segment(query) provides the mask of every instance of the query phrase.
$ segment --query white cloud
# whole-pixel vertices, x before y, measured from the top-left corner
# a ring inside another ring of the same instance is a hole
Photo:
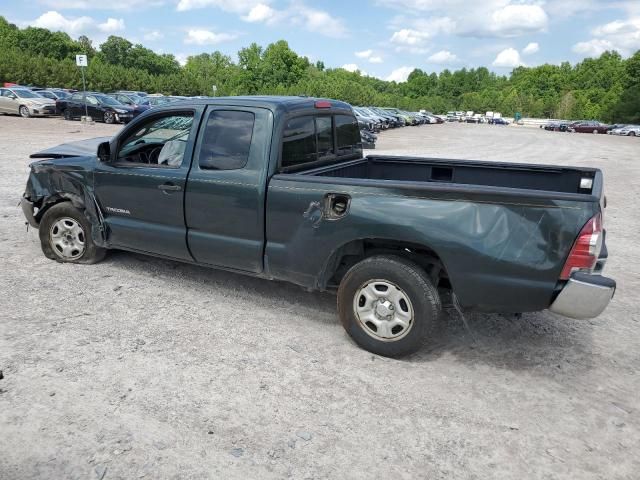
[[[184,44],[205,45],[213,45],[233,40],[237,38],[238,35],[226,33],[218,33],[204,29],[189,29],[184,40]]]
[[[334,17],[325,11],[310,7],[300,1],[291,2],[286,8],[278,9],[270,7],[271,0],[179,0],[176,7],[178,11],[186,11],[200,8],[211,7],[218,8],[227,12],[238,14],[242,20],[253,23],[265,23],[269,25],[292,25],[302,27],[308,31],[335,38],[341,38],[347,36],[348,30],[343,20]]]
[[[179,0],[176,7],[178,11],[185,11],[208,7],[216,7],[228,12],[244,14],[251,11],[255,6],[266,3],[264,0],[186,0]]]
[[[354,52],[355,56],[359,58],[367,60],[370,63],[377,63],[375,64],[383,63],[383,58],[379,55],[375,55],[373,50],[369,49],[368,50],[358,51]]]
[[[267,5],[260,3],[251,8],[247,15],[241,17],[243,20],[249,22],[268,22],[276,17],[276,12],[274,9]]]
[[[149,31],[146,31],[143,36],[144,40],[149,41],[156,41],[164,38],[164,34],[161,32],[157,30],[153,30]]]
[[[590,40],[579,42],[573,46],[573,51],[582,55],[594,57],[601,55],[605,50],[615,50],[624,56],[628,56],[640,48],[640,16],[636,17],[631,17],[626,20],[616,20],[599,26],[593,29],[591,33],[595,37]]]
[[[476,37],[514,37],[546,30],[548,23],[548,16],[543,6],[546,2],[535,0],[484,0],[480,1],[460,0],[378,0],[379,5],[398,9],[404,12],[389,23],[394,30],[407,29],[419,32],[423,38],[432,37],[440,33]]]
[[[355,72],[361,69],[359,67],[358,65],[354,63],[349,63],[351,64],[343,64],[341,68],[350,72]]]
[[[542,7],[538,5],[508,5],[500,9],[495,10],[492,14],[491,18],[492,22],[490,26],[489,30],[500,36],[517,36],[533,32],[538,32],[546,29],[548,22],[548,16]]]
[[[508,48],[499,52],[492,64],[493,66],[498,67],[512,68],[524,65],[521,59],[518,51],[513,48]]]
[[[108,33],[112,33],[125,30],[125,24],[123,19],[108,18],[106,22],[98,24],[98,29],[103,32]]]
[[[409,75],[416,67],[403,66],[392,71],[390,75],[386,77],[386,81],[405,82]]]
[[[30,23],[31,26],[45,28],[54,31],[63,31],[72,35],[76,35],[87,32],[95,28],[95,21],[92,17],[84,16],[72,18],[65,17],[57,11],[48,11]]]
[[[527,44],[527,45],[522,51],[523,54],[527,55],[537,53],[539,50],[539,44],[535,42],[531,42]]]
[[[373,55],[373,50],[369,49],[370,50],[359,51],[355,52],[355,56],[359,58],[363,58],[367,59]]]
[[[441,50],[431,55],[427,60],[432,63],[437,64],[453,64],[458,62],[459,60],[457,56],[451,52],[446,50]]]
[[[162,5],[166,2],[163,0],[112,0],[108,1],[100,0],[41,0],[39,3],[58,9],[74,9],[78,10],[82,9],[86,10],[90,9],[94,10],[98,9],[105,10],[139,10],[145,8],[154,8]]]
[[[598,57],[603,53],[608,50],[614,50],[614,46],[609,40],[601,39],[593,39],[589,41],[579,42],[574,45],[572,49],[576,53],[584,55],[588,57]]]

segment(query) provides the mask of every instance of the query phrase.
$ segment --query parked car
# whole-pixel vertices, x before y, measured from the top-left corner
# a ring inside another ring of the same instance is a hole
[[[607,134],[608,126],[597,121],[582,121],[584,122],[572,123],[568,128],[568,130],[574,132],[582,133]]]
[[[509,122],[505,119],[502,117],[498,117],[494,118],[491,118],[488,123],[494,125],[509,125]]]
[[[523,312],[547,309],[574,318],[594,318],[605,309],[615,290],[615,281],[600,275],[607,256],[603,223],[603,175],[595,168],[374,155],[363,158],[358,124],[350,106],[340,101],[299,97],[231,97],[184,101],[178,106],[166,105],[139,117],[108,141],[102,138],[62,145],[34,154],[29,177],[21,205],[28,222],[38,229],[44,255],[56,261],[89,264],[102,260],[108,249],[121,249],[298,284],[306,289],[337,291],[339,318],[357,345],[380,355],[397,356],[417,350],[436,326],[442,303],[440,292],[448,292],[461,311]]]
[[[143,91],[135,91],[123,90],[119,90],[115,93],[130,94],[135,95],[141,97],[147,97],[148,95],[148,93]]]
[[[60,111],[66,120],[72,120],[87,115],[96,121],[101,121],[108,124],[117,123],[127,123],[134,117],[133,108],[123,104],[112,97],[98,92],[76,92],[70,97],[56,102],[58,111]]]
[[[36,93],[27,88],[19,87],[11,87],[9,88],[0,88],[0,113],[7,114],[15,114],[27,118],[33,116],[55,115],[56,111],[55,102]]]
[[[150,103],[148,99],[150,97],[143,97],[130,93],[120,93],[116,92],[108,95],[114,98],[121,103],[128,106],[132,108],[133,117],[135,117],[151,108],[152,108]]]
[[[164,96],[156,95],[151,96],[143,97],[148,103],[152,108],[158,106],[167,104],[174,101],[181,100],[187,97]]]
[[[59,99],[65,99],[70,97],[71,93],[61,89],[44,89],[36,92],[41,96],[53,100],[54,102]]]
[[[623,136],[640,136],[640,126],[638,125],[627,125],[623,127],[616,130],[611,131],[610,133]]]

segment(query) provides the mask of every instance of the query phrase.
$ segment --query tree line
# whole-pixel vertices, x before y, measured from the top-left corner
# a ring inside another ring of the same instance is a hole
[[[484,67],[430,73],[416,68],[404,83],[390,82],[348,71],[328,68],[320,61],[314,63],[290,49],[286,41],[280,40],[264,48],[254,43],[238,52],[237,61],[219,51],[190,56],[183,67],[171,54],[158,54],[140,44],[133,44],[123,37],[111,36],[96,49],[85,35],[75,40],[65,33],[30,27],[20,29],[0,16],[0,81],[31,85],[71,88],[82,88],[80,70],[75,65],[75,54],[88,54],[87,83],[88,89],[108,92],[120,89],[141,90],[169,95],[211,95],[213,84],[217,87],[216,95],[250,95],[254,94],[305,95],[340,99],[355,105],[391,106],[411,110],[427,109],[439,113],[454,110],[499,111],[506,115],[520,114],[530,117],[581,119],[640,123],[640,51],[625,60],[616,51],[605,52],[598,58],[588,58],[574,65],[567,62],[557,65],[546,64],[535,67],[516,67],[509,76],[498,75]]]

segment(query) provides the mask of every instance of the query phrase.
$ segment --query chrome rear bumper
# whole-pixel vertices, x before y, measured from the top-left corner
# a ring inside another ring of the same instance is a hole
[[[577,272],[572,275],[549,308],[553,312],[567,317],[579,319],[588,319],[596,317],[602,313],[609,303],[615,292],[616,286],[615,280],[599,275]]]

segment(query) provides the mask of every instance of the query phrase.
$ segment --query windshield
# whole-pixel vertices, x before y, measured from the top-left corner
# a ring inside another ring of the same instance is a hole
[[[112,97],[105,95],[96,95],[96,97],[100,102],[101,103],[105,105],[116,106],[122,106],[124,105]]]
[[[23,98],[43,98],[43,97],[35,93],[30,90],[24,89],[15,89],[13,90],[12,90],[18,97]]]

